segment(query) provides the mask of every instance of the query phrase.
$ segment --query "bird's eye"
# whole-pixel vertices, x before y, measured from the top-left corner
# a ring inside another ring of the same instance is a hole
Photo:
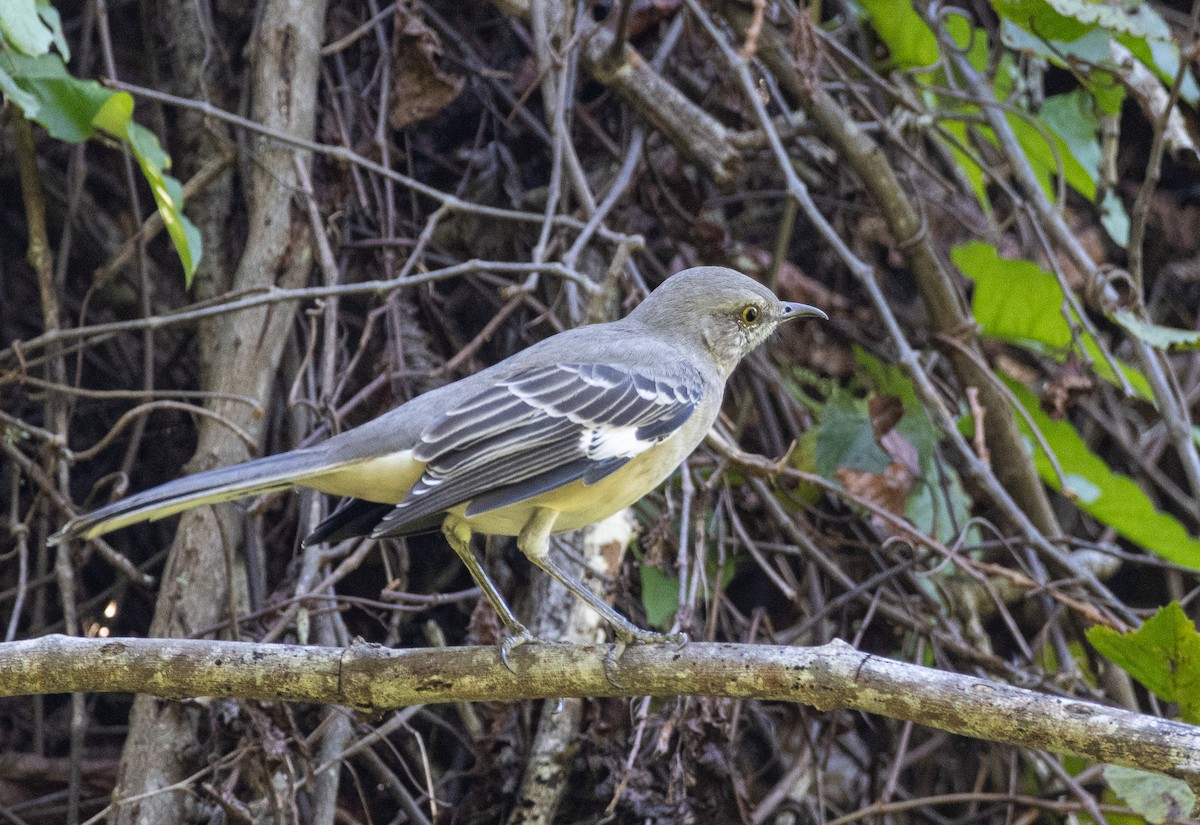
[[[748,325],[754,324],[760,318],[760,309],[754,305],[746,305],[741,312],[741,318],[742,322]]]

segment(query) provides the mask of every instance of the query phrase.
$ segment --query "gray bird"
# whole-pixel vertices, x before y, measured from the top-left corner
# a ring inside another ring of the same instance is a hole
[[[51,543],[92,538],[139,521],[157,519],[198,505],[218,503],[299,485],[348,499],[304,540],[305,545],[363,535],[381,538],[441,530],[507,627],[502,653],[533,637],[516,618],[471,551],[472,533],[514,536],[527,558],[589,604],[611,624],[621,642],[663,642],[669,637],[639,628],[620,615],[549,556],[550,533],[579,529],[630,506],[666,479],[699,444],[718,416],[726,380],[739,362],[784,321],[801,317],[827,317],[819,308],[782,301],[753,279],[728,268],[696,267],[671,276],[624,319],[560,332],[472,376],[420,395],[372,421],[332,437],[318,445],[180,478],[75,518],[51,538]]]

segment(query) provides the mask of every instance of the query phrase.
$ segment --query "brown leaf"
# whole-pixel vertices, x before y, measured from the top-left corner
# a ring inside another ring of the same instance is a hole
[[[629,10],[626,38],[633,40],[675,13],[681,5],[680,0],[624,0],[633,4]],[[614,6],[614,11],[619,7]]]
[[[411,124],[434,116],[455,99],[462,91],[465,81],[463,77],[443,71],[437,63],[442,53],[440,40],[435,32],[426,25],[410,0],[397,3],[392,52],[392,105],[389,123],[396,130],[402,129]]]
[[[849,492],[900,518],[904,517],[907,498],[914,485],[915,477],[910,468],[899,462],[894,462],[881,473],[876,473],[839,467],[836,472],[836,478]],[[871,520],[874,527],[882,533],[890,535],[895,532],[886,521],[873,516]]]
[[[886,451],[888,447],[881,442],[884,436],[891,432],[904,414],[904,407],[900,398],[892,395],[873,395],[868,402],[868,409],[873,431],[876,439]],[[893,453],[893,458],[897,457]]]
[[[1093,392],[1095,385],[1093,379],[1075,354],[1071,352],[1060,366],[1052,373],[1043,386],[1040,395],[1040,407],[1055,420],[1063,420],[1070,408],[1082,397]]]

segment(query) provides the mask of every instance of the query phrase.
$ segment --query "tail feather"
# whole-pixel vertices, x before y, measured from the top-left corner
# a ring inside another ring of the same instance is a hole
[[[319,448],[310,448],[262,458],[181,478],[133,495],[89,513],[74,518],[48,540],[51,545],[74,539],[89,539],[137,522],[159,519],[199,505],[219,503],[287,488],[308,478],[328,472],[332,467],[323,461]]]
[[[395,505],[351,498],[344,501],[302,541],[302,546],[306,547],[325,542],[333,543],[359,536],[370,536],[389,513],[395,509]],[[416,521],[406,522],[400,529],[388,532],[388,537],[410,536],[439,531],[445,514],[439,512]]]

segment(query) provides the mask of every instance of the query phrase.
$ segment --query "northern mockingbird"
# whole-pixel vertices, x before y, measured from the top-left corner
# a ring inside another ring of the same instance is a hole
[[[304,540],[305,544],[365,535],[378,539],[441,530],[497,612],[509,633],[503,652],[531,638],[471,552],[472,533],[516,536],[519,549],[534,563],[600,612],[623,642],[662,642],[668,638],[633,625],[549,556],[549,534],[581,528],[630,506],[666,479],[699,444],[718,416],[725,383],[738,362],[788,319],[826,315],[815,307],[782,301],[753,279],[724,267],[696,267],[671,276],[625,318],[558,333],[478,373],[416,397],[376,419],[313,446],[185,477],[134,495],[74,519],[50,539],[53,545],[74,538],[88,539],[142,520],[161,518],[198,505],[222,502],[299,485],[348,499]]]

